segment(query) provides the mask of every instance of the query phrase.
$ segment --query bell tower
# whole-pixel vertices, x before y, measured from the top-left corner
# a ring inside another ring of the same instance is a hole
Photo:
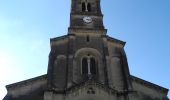
[[[104,27],[103,22],[103,17],[100,6],[100,0],[72,0],[70,18],[70,25],[68,29],[68,34],[63,36],[51,38],[50,41],[50,46],[51,50],[49,56],[48,69],[47,74],[42,76],[9,85],[7,87],[8,92],[6,96],[3,100],[169,100],[167,97],[168,90],[164,88],[154,84],[130,75],[126,54],[124,50],[125,42],[108,36],[106,35],[107,31]]]
[[[72,0],[71,8],[70,21],[70,26],[68,29],[68,34],[64,36],[51,39],[50,44],[51,42],[51,51],[49,57],[48,74],[47,72],[48,79],[48,83],[49,89],[56,92],[61,91],[69,90],[70,88],[77,87],[83,84],[100,84],[105,87],[109,87],[118,90],[122,91],[127,90],[131,88],[129,78],[129,71],[128,66],[126,62],[126,57],[123,49],[125,42],[112,38],[106,35],[107,31],[104,27],[103,22],[103,17],[100,6],[100,0]]]
[[[80,29],[85,30],[83,29],[90,30],[101,30],[106,31],[103,24],[103,15],[101,11],[100,4],[100,0],[72,0],[71,8],[70,21],[70,25],[69,30],[75,30],[73,29],[82,30]]]

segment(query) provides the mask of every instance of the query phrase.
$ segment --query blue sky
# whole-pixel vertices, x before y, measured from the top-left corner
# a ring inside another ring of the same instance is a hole
[[[67,34],[67,29],[69,25],[70,3],[71,0],[0,0],[0,99],[2,99],[6,93],[5,85],[13,83],[35,77],[47,73],[48,55],[50,51],[49,39],[55,37]],[[127,42],[125,49],[128,59],[129,66],[131,74],[146,80],[170,89],[170,80],[169,76],[170,72],[170,59],[169,61],[170,53],[170,10],[170,0],[101,0],[102,11],[104,15],[104,24],[106,29],[108,29],[108,34],[110,36]]]

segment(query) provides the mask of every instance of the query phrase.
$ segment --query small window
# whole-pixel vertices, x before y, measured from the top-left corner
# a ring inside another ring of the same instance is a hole
[[[88,12],[91,12],[91,4],[89,3],[88,2],[87,7]]]
[[[91,74],[96,74],[96,63],[94,58],[90,58],[90,68]]]
[[[85,75],[95,75],[96,73],[96,69],[97,65],[96,67],[96,62],[94,58],[90,56],[86,56],[88,57],[84,57],[82,60],[82,74]]]
[[[85,12],[86,10],[86,5],[84,1],[82,4],[82,11]]]
[[[88,74],[88,65],[87,58],[83,58],[82,61],[82,74]]]
[[[84,2],[82,2],[82,12],[91,12],[91,3],[89,3],[86,1]]]
[[[90,40],[89,35],[87,35],[86,40],[88,43]]]

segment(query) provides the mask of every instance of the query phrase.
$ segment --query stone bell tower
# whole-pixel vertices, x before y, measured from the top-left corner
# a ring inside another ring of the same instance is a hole
[[[100,4],[100,0],[72,0],[71,10],[70,19],[70,28],[72,29],[76,28],[77,30],[77,28],[82,29],[80,28],[93,29],[104,29],[103,22],[103,16],[101,12]]]
[[[51,51],[49,57],[49,65],[47,77],[48,79],[48,87],[52,94],[55,95],[55,92],[63,92],[70,91],[69,100],[70,100],[84,99],[84,95],[88,97],[88,91],[93,91],[93,96],[88,99],[95,99],[116,98],[117,93],[110,94],[110,92],[121,91],[121,97],[126,98],[128,92],[132,90],[129,71],[126,58],[125,53],[123,48],[125,44],[125,42],[112,38],[106,35],[107,31],[104,27],[103,22],[103,17],[100,6],[100,0],[72,0],[71,10],[70,17],[70,26],[68,29],[68,35],[51,39]],[[101,97],[99,91],[107,93]],[[76,98],[76,96],[72,96],[70,95],[76,93],[80,95]],[[102,89],[107,89],[108,92],[106,92]],[[87,92],[85,95],[83,92]],[[82,93],[79,91],[83,91]]]
[[[51,49],[49,56],[48,70],[47,74],[31,79],[9,85],[6,86],[8,92],[4,100],[168,100],[167,95],[168,89],[159,86],[154,84],[130,75],[129,69],[125,52],[124,50],[125,42],[108,36],[105,28],[103,24],[103,16],[101,10],[100,4],[100,0],[72,0],[70,18],[70,25],[68,29],[68,34],[63,36],[50,39],[50,43]]]

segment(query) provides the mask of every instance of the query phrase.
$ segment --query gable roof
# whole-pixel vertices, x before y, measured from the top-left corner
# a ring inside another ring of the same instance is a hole
[[[165,88],[158,85],[152,83],[139,78],[131,75],[131,80],[139,83],[148,87],[153,88],[166,94],[167,94],[169,90]]]
[[[106,91],[111,91],[113,93],[118,93],[118,91],[103,84],[95,81],[93,80],[88,80],[79,84],[75,84],[75,85],[67,89],[67,91],[71,91],[79,89],[83,87],[90,86],[92,85],[93,86],[99,87],[100,88],[108,90]]]
[[[47,74],[40,76],[26,80],[19,82],[11,84],[6,86],[7,90],[9,90],[9,89],[17,87],[22,86],[26,84],[27,84],[40,80],[47,80]]]
[[[64,39],[68,37],[68,35],[64,35],[62,36],[61,36],[53,38],[50,39],[51,42],[60,40]]]
[[[118,90],[117,90],[108,86],[108,85],[103,84],[99,82],[97,82],[92,79],[91,79],[89,80],[88,80],[78,84],[74,84],[74,85],[64,90],[57,90],[53,89],[52,91],[56,92],[54,93],[60,93],[58,94],[62,93],[61,94],[63,93],[76,91],[82,88],[90,86],[95,86],[104,90],[110,93],[122,94],[127,93],[135,92],[136,91],[128,90],[120,90],[122,91]]]
[[[105,35],[108,41],[114,42],[122,45],[125,46],[126,42],[119,40],[115,38],[113,38],[107,35]]]

